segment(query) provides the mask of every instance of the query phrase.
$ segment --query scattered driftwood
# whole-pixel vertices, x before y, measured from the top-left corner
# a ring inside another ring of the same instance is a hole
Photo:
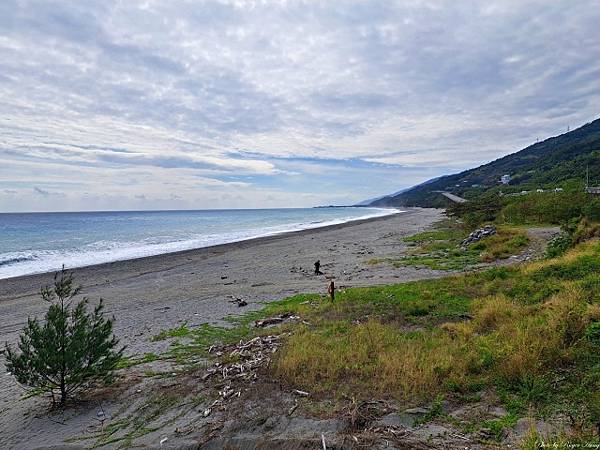
[[[212,410],[214,407],[219,405],[222,401],[220,399],[216,399],[218,400],[213,401],[213,403],[203,411],[203,415],[204,417],[208,417],[212,412]]]
[[[241,341],[237,344],[219,345],[214,345],[207,349],[209,353],[219,357],[227,355],[229,359],[236,362],[226,363],[218,361],[208,368],[202,377],[202,380],[213,379],[220,387],[217,399],[202,411],[204,417],[210,416],[215,408],[224,409],[229,401],[236,397],[240,397],[242,392],[258,379],[258,370],[269,363],[273,354],[281,345],[281,338],[290,334],[281,335],[258,336],[247,341]]]
[[[395,438],[405,436],[410,433],[408,430],[402,427],[396,426],[378,426],[376,427],[371,427],[365,430],[365,431],[373,433],[378,435],[382,435]]]
[[[471,244],[477,242],[482,239],[491,235],[496,234],[496,228],[491,225],[487,225],[482,228],[476,230],[471,233],[466,239],[461,242],[461,248],[465,249]]]
[[[299,320],[300,317],[291,313],[285,313],[278,316],[271,317],[259,320],[255,322],[255,327],[259,328],[263,328],[279,324],[290,321]]]
[[[230,358],[238,360],[235,362],[227,363],[217,362],[211,367],[206,372],[203,376],[203,380],[213,377],[217,377],[224,381],[240,379],[246,381],[255,381],[257,378],[257,369],[269,363],[271,359],[271,355],[277,351],[281,344],[281,339],[282,335],[271,335],[267,336],[258,336],[248,341],[241,341],[237,344],[233,344],[221,346],[211,346],[208,350],[208,352],[217,356],[228,354]]]
[[[389,441],[400,445],[400,448],[409,448],[417,450],[427,450],[440,448],[425,442],[419,438],[413,436],[410,430],[400,426],[393,426],[373,426],[365,429],[355,435],[351,435],[352,440],[361,447],[374,447],[376,442],[383,440],[388,441],[385,446],[389,446]],[[455,448],[463,448],[462,446]]]
[[[311,396],[310,395],[310,393],[308,392],[295,389],[291,392],[298,396],[307,397]]]
[[[288,416],[291,416],[295,411],[298,407],[299,405],[297,401],[296,401],[292,407],[288,410]]]
[[[393,411],[393,408],[386,402],[382,400],[368,401],[357,402],[353,399],[351,404],[346,407],[343,415],[347,422],[350,431],[363,430],[367,428],[375,419]]]

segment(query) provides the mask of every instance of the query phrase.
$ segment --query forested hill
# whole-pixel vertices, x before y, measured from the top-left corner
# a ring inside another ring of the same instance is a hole
[[[448,201],[438,191],[445,191],[467,198],[474,198],[483,194],[501,190],[506,193],[559,187],[572,182],[585,183],[586,170],[589,166],[590,184],[600,185],[600,118],[567,133],[539,142],[513,154],[508,155],[485,165],[456,174],[443,177],[414,187],[397,195],[384,197],[373,202],[371,206],[409,206],[444,207]],[[507,174],[511,176],[510,185],[502,185],[499,181],[502,176]]]

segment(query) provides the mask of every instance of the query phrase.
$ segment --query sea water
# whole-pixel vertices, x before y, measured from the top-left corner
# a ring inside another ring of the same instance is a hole
[[[330,207],[326,208],[171,211],[40,213],[0,213],[0,279],[23,275],[58,270],[62,265],[71,268],[205,247],[266,236],[398,213],[395,209],[373,208]]]

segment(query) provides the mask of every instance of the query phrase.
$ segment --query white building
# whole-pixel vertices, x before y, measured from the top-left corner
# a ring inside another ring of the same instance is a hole
[[[500,182],[505,185],[507,185],[509,184],[511,179],[510,175],[506,174],[500,178]]]

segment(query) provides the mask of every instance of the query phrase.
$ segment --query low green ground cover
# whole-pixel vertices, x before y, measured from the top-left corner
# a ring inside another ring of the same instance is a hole
[[[415,266],[426,267],[436,270],[463,270],[483,263],[487,263],[500,259],[505,259],[520,252],[528,246],[529,239],[525,230],[518,227],[499,226],[496,234],[485,238],[462,249],[461,242],[468,236],[469,232],[465,226],[453,220],[445,220],[436,225],[436,229],[407,237],[403,240],[413,246],[408,255],[404,257],[389,261],[395,266]]]

